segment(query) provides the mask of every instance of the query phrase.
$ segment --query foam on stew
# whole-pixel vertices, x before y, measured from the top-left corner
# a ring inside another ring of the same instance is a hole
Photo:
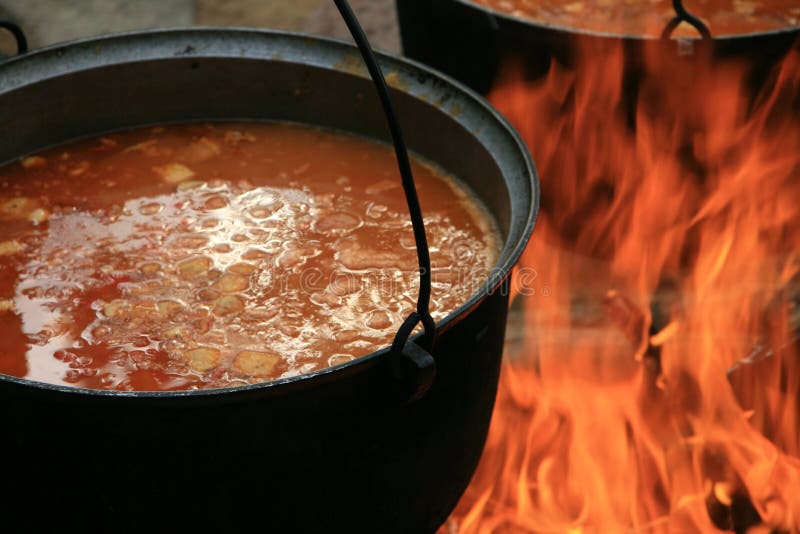
[[[122,132],[54,148],[0,168],[0,373],[56,384],[115,390],[172,390],[234,386],[291,376],[346,362],[387,345],[405,316],[414,309],[418,287],[415,244],[393,152],[383,144],[349,135],[304,126],[274,123],[179,124]],[[464,303],[485,281],[499,254],[499,233],[485,208],[460,183],[416,158],[412,164],[429,237],[434,279],[431,311],[437,320]]]

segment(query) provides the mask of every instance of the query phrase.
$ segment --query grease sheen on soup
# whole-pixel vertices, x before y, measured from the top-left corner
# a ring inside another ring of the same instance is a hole
[[[386,145],[357,137],[304,126],[273,123],[219,123],[164,126],[127,131],[57,147],[0,167],[0,373],[39,381],[98,389],[135,390],[171,390],[233,386],[298,375],[359,358],[388,344],[405,316],[414,308],[418,286],[415,244],[393,153]],[[415,158],[413,166],[430,243],[434,284],[431,310],[438,319],[465,302],[486,278],[499,254],[499,234],[488,212],[462,185],[430,165]]]

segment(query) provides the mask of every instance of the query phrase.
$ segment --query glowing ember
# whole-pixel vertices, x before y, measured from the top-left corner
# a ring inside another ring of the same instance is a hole
[[[654,46],[637,59],[629,58],[617,42],[602,51],[595,40],[573,70],[554,65],[545,80],[525,81],[520,69],[508,68],[489,98],[518,128],[530,146],[543,180],[543,211],[517,280],[524,284],[525,332],[522,348],[510,349],[487,447],[474,481],[442,532],[477,533],[558,532],[800,532],[800,361],[795,339],[798,314],[792,310],[800,287],[800,134],[800,45],[754,89],[752,67],[729,61],[711,60],[700,53],[684,58]]]

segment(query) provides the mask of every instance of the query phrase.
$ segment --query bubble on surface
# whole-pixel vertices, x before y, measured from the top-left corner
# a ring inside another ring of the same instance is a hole
[[[252,208],[250,208],[249,213],[251,216],[257,219],[265,219],[270,217],[283,207],[283,203],[278,201],[274,201],[268,204],[261,204]]]
[[[91,330],[92,336],[96,339],[101,339],[106,336],[110,333],[110,329],[105,326],[98,326]]]
[[[156,202],[148,202],[139,207],[139,212],[143,215],[153,215],[157,214],[162,211],[163,207],[160,203]]]
[[[343,234],[351,232],[360,226],[362,222],[358,217],[352,214],[344,212],[331,212],[324,215],[316,221],[314,227],[316,231],[324,233],[334,234]]]
[[[219,195],[215,195],[208,198],[203,204],[203,208],[207,210],[217,210],[228,206],[228,202],[223,196]]]
[[[366,210],[366,217],[372,219],[380,219],[384,217],[388,211],[388,207],[382,204],[369,203]]]

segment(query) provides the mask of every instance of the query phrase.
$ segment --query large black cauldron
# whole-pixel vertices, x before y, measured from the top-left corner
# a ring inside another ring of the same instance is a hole
[[[432,387],[420,401],[408,402],[397,394],[386,350],[319,373],[247,387],[191,392],[109,392],[60,387],[0,375],[0,410],[3,428],[0,459],[5,497],[0,502],[0,519],[6,531],[166,531],[180,524],[202,531],[227,531],[255,523],[258,532],[432,532],[446,517],[469,482],[483,446],[495,398],[506,318],[508,274],[532,230],[538,202],[537,177],[523,145],[505,121],[479,97],[437,73],[404,60],[382,56],[383,67],[394,85],[393,96],[410,148],[463,178],[488,205],[504,231],[505,245],[495,274],[468,303],[439,323],[434,353],[439,371]],[[387,139],[385,120],[356,48],[339,42],[283,33],[237,30],[203,29],[134,33],[78,42],[10,59],[0,66],[0,162],[64,141],[111,130],[169,121],[236,119],[299,121]]]
[[[470,0],[396,0],[400,24],[404,53],[413,59],[421,61],[454,77],[481,93],[488,92],[503,61],[512,58],[522,61],[530,78],[545,74],[552,60],[568,65],[574,61],[579,44],[590,49],[607,46],[610,41],[623,41],[631,63],[635,64],[642,47],[656,39],[643,35],[628,35],[594,32],[568,27],[554,26],[494,10]],[[718,57],[743,56],[762,68],[753,75],[758,79],[774,62],[788,51],[800,35],[800,27],[788,27],[782,30],[736,35],[724,35],[713,39],[712,52]]]

